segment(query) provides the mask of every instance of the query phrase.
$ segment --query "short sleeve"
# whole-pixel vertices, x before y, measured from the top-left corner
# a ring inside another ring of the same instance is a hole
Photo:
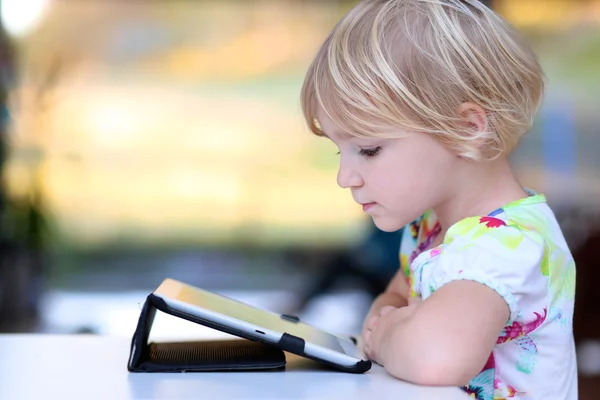
[[[507,304],[510,311],[509,324],[518,319],[524,308],[529,309],[526,303],[546,301],[548,285],[541,269],[544,256],[544,241],[539,234],[513,226],[508,226],[502,219],[491,217],[473,217],[461,221],[450,229],[447,234],[435,268],[431,272],[429,279],[430,288],[432,292],[452,281],[463,280],[475,281],[487,286],[497,292]]]

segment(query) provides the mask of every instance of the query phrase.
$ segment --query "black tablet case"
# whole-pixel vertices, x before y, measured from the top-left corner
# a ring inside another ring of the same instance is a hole
[[[351,367],[344,367],[308,356],[304,352],[305,341],[301,338],[285,333],[278,344],[261,342],[245,333],[232,328],[220,325],[172,308],[160,297],[150,294],[146,299],[139,318],[137,327],[132,339],[128,368],[129,372],[185,372],[279,370],[285,368],[286,361],[284,350],[316,361],[338,370],[353,373],[364,373],[371,368],[371,361],[361,361]],[[244,340],[231,340],[161,343],[147,343],[157,310],[205,326],[239,337]],[[293,322],[299,322],[298,318],[286,315],[280,317]]]

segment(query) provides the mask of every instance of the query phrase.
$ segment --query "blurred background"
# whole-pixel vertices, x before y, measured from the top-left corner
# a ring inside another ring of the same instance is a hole
[[[3,179],[0,196],[0,332],[98,333],[131,337],[145,296],[169,276],[278,312],[294,312],[315,325],[341,333],[357,333],[371,301],[398,268],[398,233],[387,234],[377,231],[348,194],[335,185],[337,158],[334,146],[307,133],[300,111],[299,94],[304,74],[316,50],[336,22],[356,1],[290,0],[196,1],[146,0],[0,0],[0,166]],[[600,349],[587,339],[600,338],[600,300],[590,284],[598,274],[593,249],[599,245],[600,201],[600,0],[495,0],[488,3],[526,35],[539,54],[548,78],[548,93],[534,128],[512,159],[524,184],[547,194],[576,253],[578,265],[578,341],[585,344],[587,371],[600,372]],[[162,340],[212,334],[180,321],[163,320],[153,333]]]

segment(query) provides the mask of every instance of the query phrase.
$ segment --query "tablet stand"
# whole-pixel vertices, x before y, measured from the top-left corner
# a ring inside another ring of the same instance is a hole
[[[160,297],[150,294],[147,298],[140,315],[137,327],[132,339],[128,370],[134,372],[232,371],[280,369],[286,367],[285,351],[304,357],[345,372],[360,373],[368,371],[371,367],[371,361],[360,361],[349,367],[340,366],[305,354],[305,340],[285,332],[278,343],[262,342],[242,331],[206,320],[171,307]],[[147,343],[154,319],[156,310],[248,340],[205,341],[172,343]],[[281,315],[281,318],[297,324],[300,320],[295,316]]]
[[[200,372],[223,371],[276,370],[285,368],[286,360],[284,352],[279,348],[247,340],[227,340],[165,343],[148,343],[151,330],[157,309],[168,314],[179,316],[172,312],[160,298],[150,294],[147,298],[140,315],[137,327],[132,340],[128,369],[131,372]]]

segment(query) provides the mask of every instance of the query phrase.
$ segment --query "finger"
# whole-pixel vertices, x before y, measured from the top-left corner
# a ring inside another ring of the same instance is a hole
[[[369,330],[374,330],[377,326],[379,322],[380,318],[379,316],[373,316],[375,317],[371,317],[366,326],[366,329]]]
[[[362,359],[369,359],[368,353],[367,352],[365,343],[363,342],[360,347],[359,349],[361,356]]]
[[[415,296],[411,298],[410,297],[408,304],[409,302],[409,305],[417,304],[421,303],[422,299],[420,296]]]
[[[365,356],[367,359],[371,359],[371,355],[369,346],[365,344],[364,348],[363,346],[363,351]]]
[[[371,321],[369,321],[369,323],[365,325],[365,326],[362,333],[362,337],[365,338],[366,338],[368,333],[370,334],[373,330],[375,326],[374,327]]]
[[[378,317],[378,315],[372,314],[368,314],[363,323],[363,329],[367,329],[370,325],[373,318]]]
[[[370,340],[372,332],[371,330],[366,330],[363,335],[364,342],[365,346],[368,346],[370,344]]]
[[[375,351],[374,351],[372,347],[371,347],[367,350],[369,350],[368,355],[368,359],[372,361],[378,365],[381,365],[378,359],[379,358]]]
[[[365,343],[364,349],[364,353],[365,355],[369,360],[373,360],[374,359],[374,355],[372,350],[372,346],[368,345],[370,344]]]

